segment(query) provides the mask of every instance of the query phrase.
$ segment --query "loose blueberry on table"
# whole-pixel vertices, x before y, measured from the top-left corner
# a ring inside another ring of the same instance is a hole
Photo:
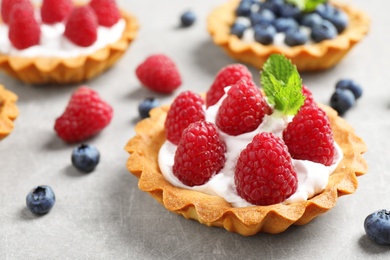
[[[330,100],[330,104],[332,108],[336,110],[340,115],[344,115],[351,107],[353,107],[356,102],[362,95],[363,91],[361,86],[354,81],[349,79],[341,79],[336,84],[335,91],[332,95]]]
[[[88,144],[81,144],[73,149],[71,160],[74,167],[80,171],[88,173],[93,171],[95,169],[99,162],[100,158],[100,154],[98,150],[95,146]]]
[[[160,103],[157,98],[151,97],[147,97],[149,98],[146,98],[142,101],[140,103],[138,107],[138,110],[141,118],[144,118],[142,119],[149,117],[149,112],[154,108],[159,106],[160,104]]]
[[[34,188],[29,192],[26,198],[26,204],[28,209],[33,213],[37,215],[42,215],[47,213],[51,210],[55,203],[55,195],[51,187],[46,185],[42,185]]]
[[[388,245],[390,244],[390,211],[385,209],[383,209],[374,212],[366,217],[364,224],[365,232],[367,233],[368,237],[374,241],[379,244]]]
[[[196,16],[194,12],[192,11],[187,11],[183,13],[180,18],[181,24],[184,27],[188,27],[192,25],[193,25],[196,20]]]

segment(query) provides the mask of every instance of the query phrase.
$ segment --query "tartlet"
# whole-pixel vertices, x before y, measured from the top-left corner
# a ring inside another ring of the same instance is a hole
[[[16,105],[16,102],[18,98],[14,93],[8,90],[2,85],[0,85],[0,141],[11,133],[14,128],[14,124],[13,122],[17,117],[19,113],[18,109]]]
[[[11,56],[6,54],[0,53],[0,70],[13,77],[27,83],[34,84],[46,84],[50,83],[65,84],[82,82],[93,78],[100,74],[115,64],[124,54],[137,35],[139,26],[136,17],[123,10],[120,10],[121,16],[125,21],[126,25],[121,37],[119,40],[90,54],[71,58],[43,57],[33,57]]]
[[[344,11],[347,15],[349,19],[349,25],[344,31],[335,38],[330,40],[325,40],[321,42],[291,47],[285,46],[265,45],[255,42],[250,43],[243,41],[236,36],[230,33],[230,28],[236,17],[234,12],[240,1],[241,0],[230,0],[212,11],[208,18],[208,30],[214,43],[225,51],[232,58],[260,69],[271,54],[283,54],[294,63],[299,71],[316,71],[328,69],[336,65],[352,48],[356,44],[362,40],[364,36],[368,33],[370,25],[370,19],[365,13],[347,4],[334,1],[329,1],[332,5]]]
[[[338,197],[349,194],[354,193],[358,185],[357,177],[367,172],[367,165],[362,155],[367,149],[363,140],[356,135],[352,127],[331,108],[324,105],[319,105],[329,116],[335,140],[342,149],[344,156],[337,168],[329,178],[329,182],[326,188],[319,194],[306,201],[294,203],[288,205],[281,203],[268,206],[254,206],[238,208],[233,207],[221,197],[209,195],[201,192],[175,187],[164,178],[159,168],[158,161],[158,155],[160,148],[166,139],[164,125],[169,106],[163,106],[152,110],[150,118],[145,119],[137,124],[135,129],[136,135],[126,144],[125,149],[130,155],[127,164],[128,170],[139,179],[138,185],[140,190],[147,192],[170,211],[182,215],[186,218],[196,220],[205,225],[222,227],[229,231],[238,233],[245,236],[249,236],[261,232],[276,234],[285,231],[290,225],[304,225],[319,215],[325,213],[335,205]]]

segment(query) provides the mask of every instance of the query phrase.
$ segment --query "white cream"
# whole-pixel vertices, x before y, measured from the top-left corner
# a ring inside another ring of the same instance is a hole
[[[164,177],[173,185],[179,187],[198,191],[222,197],[235,207],[254,206],[237,195],[234,180],[234,170],[239,154],[252,140],[255,135],[261,132],[271,132],[281,137],[284,129],[293,117],[286,117],[276,110],[273,114],[265,116],[262,122],[256,130],[237,136],[229,136],[221,131],[221,136],[227,145],[226,162],[222,170],[203,185],[191,187],[185,185],[174,176],[172,170],[176,146],[167,140],[160,149],[158,159],[160,169]],[[343,156],[341,149],[335,142],[336,152],[334,162],[331,166],[326,166],[322,164],[304,160],[297,160],[293,159],[293,164],[298,176],[298,187],[296,192],[283,203],[288,204],[307,200],[322,191],[328,183],[329,175],[333,173]],[[218,103],[210,107],[206,111],[206,121],[214,123],[218,109],[226,94]]]
[[[96,42],[90,46],[86,47],[81,47],[72,43],[63,34],[65,30],[65,25],[62,23],[57,23],[53,25],[41,24],[41,29],[40,44],[21,50],[14,48],[9,40],[8,35],[9,29],[7,25],[3,24],[0,25],[0,52],[6,54],[17,56],[30,57],[47,57],[70,58],[90,54],[106,46],[115,42],[121,38],[126,25],[125,19],[121,19],[111,27],[98,26],[97,32],[98,36]]]

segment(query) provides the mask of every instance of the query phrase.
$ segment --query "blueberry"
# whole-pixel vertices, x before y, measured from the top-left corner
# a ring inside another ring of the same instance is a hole
[[[384,209],[374,212],[367,216],[364,222],[364,228],[366,233],[370,239],[379,244],[388,245],[390,244],[390,211]]]
[[[306,43],[308,39],[307,34],[302,31],[298,29],[297,30],[291,29],[285,33],[285,38],[284,42],[289,46],[295,46],[302,45]]]
[[[151,97],[146,98],[140,102],[138,107],[139,113],[141,118],[145,118],[149,117],[149,114],[150,110],[160,105],[160,103],[157,98]]]
[[[254,26],[258,24],[266,23],[267,24],[271,24],[274,19],[275,19],[275,15],[269,10],[265,9],[261,9],[260,11],[255,13],[251,13],[250,18],[250,19],[252,26]]]
[[[252,2],[250,1],[241,1],[239,5],[236,9],[235,12],[236,16],[249,16],[251,14]]]
[[[322,22],[322,18],[319,14],[315,13],[304,14],[301,20],[301,25],[312,28],[314,25],[319,24]]]
[[[26,204],[28,209],[33,213],[37,215],[42,215],[48,213],[54,205],[55,203],[55,195],[51,187],[46,185],[42,185],[34,188],[29,192],[26,198]]]
[[[276,34],[276,30],[272,25],[266,24],[259,24],[254,27],[254,37],[256,41],[264,45],[268,45],[272,43],[275,35]]]
[[[192,25],[196,20],[196,16],[194,12],[190,11],[187,11],[183,13],[180,18],[181,22],[181,25],[184,27],[188,27]]]
[[[333,24],[326,20],[323,20],[320,24],[316,24],[312,27],[311,34],[311,38],[316,42],[320,42],[324,40],[331,39],[335,38],[337,35],[337,31]]]
[[[243,24],[238,22],[235,22],[231,27],[230,32],[232,35],[236,35],[238,38],[242,38],[243,34],[246,29],[248,27]]]
[[[296,6],[289,3],[285,3],[285,4],[281,6],[279,16],[282,17],[292,18],[296,20],[299,20],[302,15],[302,13],[300,9]]]
[[[292,18],[286,18],[282,17],[282,18],[275,19],[273,24],[277,32],[286,32],[292,29],[298,30],[299,24]]]
[[[271,11],[277,16],[281,15],[280,14],[280,10],[284,4],[284,0],[267,0],[261,4],[260,8],[263,9],[267,9]]]
[[[355,99],[359,99],[362,96],[363,90],[361,86],[352,80],[348,79],[341,79],[343,80],[339,80],[336,84],[336,89],[349,89],[354,94],[355,98]]]
[[[92,145],[86,144],[82,144],[74,148],[71,156],[71,160],[74,167],[80,171],[88,173],[93,171],[98,164],[100,159],[100,154],[96,147]]]
[[[339,115],[344,115],[355,103],[355,97],[353,93],[348,89],[336,89],[334,93],[333,93],[331,97],[330,102],[331,107],[337,111]]]
[[[341,10],[336,8],[329,4],[322,4],[324,5],[319,5],[316,10],[317,13],[323,18],[331,22],[336,28],[338,32],[339,33],[340,33],[347,27],[348,23],[348,16]]]

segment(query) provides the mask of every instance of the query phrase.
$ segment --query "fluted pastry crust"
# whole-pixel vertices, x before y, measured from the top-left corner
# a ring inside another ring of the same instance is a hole
[[[18,98],[14,93],[8,90],[2,85],[0,85],[0,141],[11,133],[14,128],[14,121],[17,117],[19,113],[17,106],[16,107],[16,102]]]

